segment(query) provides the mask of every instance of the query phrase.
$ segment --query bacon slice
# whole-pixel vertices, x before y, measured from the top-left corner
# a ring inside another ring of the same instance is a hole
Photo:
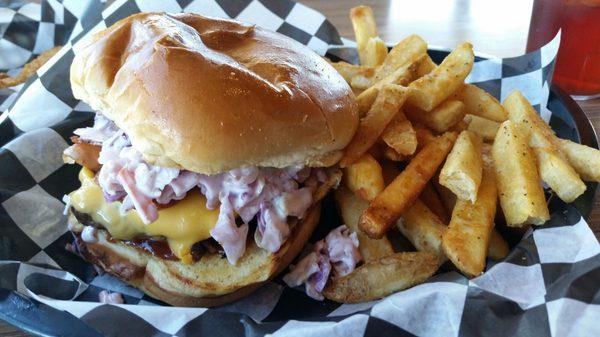
[[[99,170],[101,166],[98,161],[98,157],[102,146],[87,143],[80,140],[78,136],[74,136],[70,138],[73,142],[73,145],[66,149],[63,153],[63,161],[67,163],[76,163],[89,169],[95,172]]]

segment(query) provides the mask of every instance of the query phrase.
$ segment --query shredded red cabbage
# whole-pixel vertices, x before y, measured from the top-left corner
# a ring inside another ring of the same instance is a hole
[[[318,300],[323,300],[322,292],[330,276],[335,277],[341,277],[347,275],[353,271],[358,263],[363,259],[358,249],[359,243],[356,233],[352,232],[344,225],[343,225],[331,231],[324,240],[321,240],[314,244],[311,252],[300,260],[283,279],[291,287],[298,286],[304,283],[306,293],[311,297]],[[333,276],[331,272],[333,268]]]
[[[206,207],[210,209],[221,208],[217,223],[211,231],[211,236],[222,245],[229,262],[233,264],[244,254],[248,229],[248,222],[257,217],[258,226],[254,236],[258,246],[272,252],[278,251],[289,235],[290,231],[287,218],[291,216],[301,218],[313,202],[312,192],[316,186],[316,181],[307,181],[311,173],[311,168],[289,167],[285,169],[246,167],[215,175],[205,175],[179,169],[155,166],[146,162],[139,151],[133,148],[127,135],[111,121],[97,113],[93,127],[80,129],[75,131],[82,141],[103,145],[98,160],[102,166],[96,176],[107,202],[122,201],[121,212],[134,208],[146,224],[156,220],[158,216],[157,204],[165,204],[184,198],[188,191],[198,186],[207,199]],[[325,170],[313,169],[316,180],[323,181],[327,178]],[[235,221],[236,213],[242,220],[244,224],[238,227]],[[305,183],[305,187],[300,187],[300,183]]]

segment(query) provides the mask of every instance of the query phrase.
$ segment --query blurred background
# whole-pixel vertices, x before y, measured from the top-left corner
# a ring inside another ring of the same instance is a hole
[[[373,8],[380,35],[386,42],[396,42],[413,33],[421,36],[431,45],[452,48],[463,41],[471,41],[477,51],[501,57],[516,56],[524,53],[527,40],[533,0],[420,0],[416,1],[398,0],[346,0],[340,1],[301,0],[298,1],[324,13],[346,39],[354,39],[351,23],[347,16],[351,7],[366,5]]]

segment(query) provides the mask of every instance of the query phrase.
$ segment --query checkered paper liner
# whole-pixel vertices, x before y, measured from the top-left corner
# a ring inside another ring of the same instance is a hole
[[[24,85],[0,92],[0,179],[0,313],[1,317],[35,326],[36,331],[50,334],[93,335],[195,335],[360,336],[384,335],[463,336],[495,335],[572,336],[600,335],[600,327],[593,318],[600,317],[600,246],[577,208],[555,200],[551,202],[552,218],[544,227],[526,233],[507,258],[495,264],[490,260],[486,274],[470,280],[454,272],[438,274],[426,283],[398,293],[376,302],[348,305],[328,301],[318,302],[306,296],[300,288],[289,288],[277,278],[246,298],[228,305],[212,309],[168,307],[106,274],[97,277],[92,267],[63,248],[74,239],[66,228],[61,196],[78,187],[77,166],[62,164],[61,153],[67,146],[73,129],[91,124],[93,111],[72,96],[69,81],[69,66],[82,41],[92,32],[98,31],[131,14],[142,11],[192,12],[214,16],[235,18],[283,33],[307,45],[321,55],[327,53],[351,61],[356,58],[355,50],[344,46],[336,30],[322,14],[303,5],[288,1],[264,0],[218,0],[118,1],[107,8],[101,1],[68,0],[37,3],[9,2],[8,7],[0,9],[0,68],[15,73],[25,63],[46,49],[58,44],[66,45]],[[520,89],[553,127],[564,121],[545,108],[549,95],[549,84],[560,37],[539,50],[519,57],[504,59],[478,59],[468,80],[503,100],[513,89]],[[340,223],[331,200],[327,199],[321,222],[311,241],[318,240]],[[98,304],[98,293],[104,289],[123,293],[127,305]],[[579,140],[572,121],[561,136]],[[595,183],[588,188],[595,192]]]

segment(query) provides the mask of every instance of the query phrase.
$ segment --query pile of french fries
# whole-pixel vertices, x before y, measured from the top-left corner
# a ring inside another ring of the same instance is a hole
[[[360,65],[337,62],[330,62],[351,86],[357,97],[361,119],[357,132],[340,163],[344,170],[343,185],[336,191],[335,198],[342,217],[347,226],[357,233],[365,262],[352,273],[329,283],[324,292],[327,298],[341,302],[357,302],[373,300],[425,281],[447,260],[468,277],[478,276],[485,270],[486,258],[501,259],[508,255],[509,247],[502,235],[494,229],[497,212],[504,217],[507,227],[542,225],[550,218],[542,184],[546,183],[564,202],[572,202],[586,190],[583,180],[600,182],[600,151],[589,147],[558,138],[519,91],[511,93],[502,104],[484,90],[464,82],[472,69],[474,56],[471,44],[465,43],[458,46],[437,66],[427,54],[427,44],[420,36],[412,35],[399,42],[389,51],[378,35],[372,11],[369,7],[361,6],[351,9],[350,16],[356,36]],[[403,235],[414,246],[398,252],[389,240],[390,235]]]

